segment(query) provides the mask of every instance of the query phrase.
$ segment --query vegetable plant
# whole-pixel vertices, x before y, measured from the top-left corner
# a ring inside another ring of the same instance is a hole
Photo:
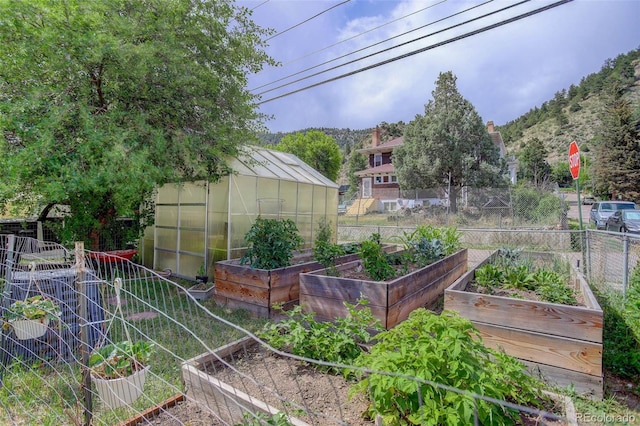
[[[315,261],[316,260],[327,269],[333,275],[337,275],[337,271],[335,270],[337,259],[346,254],[345,248],[332,242],[332,236],[331,223],[323,219],[320,221],[316,238],[314,242],[313,253]]]
[[[18,320],[33,320],[43,322],[46,320],[56,320],[61,314],[60,308],[54,301],[45,298],[41,295],[37,295],[28,298],[23,301],[19,300],[10,305],[3,315],[3,320],[7,322],[7,323]]]
[[[486,264],[476,269],[475,274],[475,283],[484,287],[493,293],[499,289],[509,289],[535,292],[543,301],[569,305],[577,305],[575,290],[567,285],[568,277],[567,271],[562,269],[562,265],[556,264],[551,268],[541,265],[535,265],[531,262],[520,259],[520,252],[515,250],[507,250],[501,249],[499,258],[492,264]],[[513,297],[522,297],[514,295]]]
[[[259,269],[275,269],[290,266],[295,250],[301,247],[304,241],[300,235],[297,227],[293,221],[289,219],[267,219],[258,217],[244,238],[249,247],[241,259],[242,264],[250,264],[251,267]]]
[[[314,312],[304,312],[300,304],[288,311],[282,311],[287,318],[277,323],[268,323],[256,334],[260,337],[276,349],[283,350],[296,355],[312,359],[341,364],[352,365],[355,360],[363,351],[363,345],[371,341],[371,333],[384,330],[378,319],[374,317],[367,305],[368,301],[360,298],[355,306],[344,301],[349,314],[343,318],[337,318],[332,322],[316,321]],[[331,371],[338,373],[331,368],[327,368]]]
[[[138,341],[134,343],[127,341],[123,341],[117,343],[109,344],[94,350],[91,354],[89,360],[89,368],[93,375],[97,377],[109,380],[129,376],[137,371],[141,370],[148,364],[154,348],[154,343],[146,341]]]
[[[473,399],[468,394],[455,392],[434,384],[438,384],[513,403],[539,408],[549,399],[542,394],[542,383],[525,373],[525,367],[516,359],[503,353],[484,347],[479,333],[470,321],[461,317],[457,313],[446,311],[439,315],[420,307],[412,312],[408,319],[389,330],[378,334],[370,351],[361,355],[355,364],[373,371],[362,376],[360,381],[351,388],[351,395],[361,391],[370,398],[368,416],[382,415],[384,424],[403,425],[447,425],[474,424],[474,411],[477,410],[480,424],[502,425],[513,424],[518,417],[518,411],[481,399]],[[413,376],[423,380],[419,383]],[[380,374],[375,371],[392,373]]]

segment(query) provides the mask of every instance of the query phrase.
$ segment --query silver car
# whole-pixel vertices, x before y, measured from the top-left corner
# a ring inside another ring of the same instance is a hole
[[[590,223],[593,223],[597,229],[605,229],[607,220],[615,211],[622,210],[633,210],[637,208],[636,204],[634,202],[626,201],[601,201],[593,204],[590,213]]]
[[[606,230],[608,231],[640,233],[640,210],[617,210],[606,220]]]

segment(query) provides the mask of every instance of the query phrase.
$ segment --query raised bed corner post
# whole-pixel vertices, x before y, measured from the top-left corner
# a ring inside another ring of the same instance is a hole
[[[10,304],[12,275],[12,271],[14,264],[15,235],[12,234],[8,235],[6,251],[7,252],[5,268],[5,283],[2,295],[2,305],[3,311],[9,308]],[[2,355],[0,355],[0,363],[2,367],[0,374],[0,386],[1,386],[4,373],[6,370],[10,356],[5,346],[6,342],[6,334],[11,332],[9,330],[5,331],[4,327],[0,327],[1,338],[0,339],[0,348],[2,348]]]
[[[76,288],[78,292],[79,302],[79,312],[80,334],[81,345],[83,385],[84,401],[84,410],[85,426],[90,426],[92,423],[92,406],[91,377],[89,367],[89,356],[90,352],[88,326],[88,316],[86,286],[86,268],[85,259],[84,242],[75,242],[75,253],[77,276]]]

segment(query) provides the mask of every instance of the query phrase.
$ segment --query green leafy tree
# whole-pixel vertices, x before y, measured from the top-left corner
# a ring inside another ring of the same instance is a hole
[[[338,178],[342,159],[340,149],[334,138],[320,131],[309,131],[304,133],[300,132],[286,135],[282,139],[274,148],[277,150],[290,153],[295,155],[326,177],[335,182]]]
[[[471,103],[462,97],[456,86],[456,78],[450,71],[439,75],[432,99],[425,106],[425,115],[419,115],[405,127],[404,143],[394,151],[393,161],[401,189],[415,189],[442,186],[451,188],[450,205],[452,212],[457,212],[457,193],[463,186],[498,186],[504,184],[503,173],[498,149],[494,145],[482,120]]]
[[[593,165],[596,193],[601,196],[612,198],[620,197],[626,200],[640,201],[640,132],[638,128],[638,119],[634,117],[632,108],[627,100],[622,97],[623,92],[617,84],[613,84],[609,90],[605,109],[601,117],[601,124],[596,139]]]
[[[550,176],[553,181],[557,183],[561,187],[566,187],[571,186],[572,177],[570,171],[568,161],[561,161],[556,164],[551,168],[551,172]]]
[[[369,166],[367,158],[362,154],[357,152],[353,152],[348,161],[347,166],[347,176],[349,187],[347,194],[346,193],[347,198],[352,198],[358,193],[359,181],[359,177],[355,173],[359,171],[364,170]]]
[[[548,154],[548,152],[542,141],[537,138],[534,138],[526,143],[519,156],[521,175],[524,178],[528,180],[536,187],[541,187],[547,182],[551,172],[551,168],[546,159]]]
[[[32,0],[0,3],[0,163],[3,177],[0,187],[0,204],[9,201],[37,206],[55,203],[69,205],[71,216],[66,220],[62,238],[66,241],[85,240],[95,248],[101,234],[120,216],[133,216],[141,231],[152,219],[153,205],[149,202],[156,187],[167,182],[200,179],[214,180],[229,172],[225,159],[238,153],[242,145],[253,138],[264,118],[256,109],[256,97],[246,90],[246,74],[259,71],[265,63],[274,64],[264,52],[262,38],[269,32],[256,26],[250,19],[250,11],[225,0],[177,1],[64,1]]]

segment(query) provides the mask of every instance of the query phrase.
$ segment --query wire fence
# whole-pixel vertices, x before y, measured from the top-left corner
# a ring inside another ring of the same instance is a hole
[[[320,380],[309,366],[327,366],[354,371],[356,367],[320,362],[275,351],[253,334],[266,322],[240,310],[231,311],[217,305],[213,299],[197,300],[190,292],[192,283],[152,271],[125,259],[85,250],[78,244],[73,252],[56,244],[16,236],[0,236],[0,254],[3,282],[2,313],[6,312],[12,303],[38,295],[57,303],[61,310],[58,320],[51,321],[42,336],[20,339],[12,328],[3,328],[0,356],[2,362],[0,396],[3,424],[184,425],[201,425],[273,424],[273,418],[260,413],[284,413],[292,424],[337,425],[362,424],[362,413],[369,397],[366,393],[354,398],[349,397],[350,384],[340,376],[323,375]],[[144,382],[135,379],[131,390],[102,391],[98,379],[90,374],[91,352],[124,341],[153,343],[153,349]],[[496,247],[515,245],[570,254],[576,262],[581,261],[581,235],[567,231],[493,232],[461,229],[464,245],[475,248],[469,254],[469,264],[478,263]],[[556,415],[412,377],[406,377],[418,389],[429,386],[469,398],[476,409],[483,404],[496,404],[533,417],[558,418]],[[340,241],[358,241],[375,230],[392,243],[412,228],[364,227],[339,227]],[[321,381],[325,391],[322,395],[306,393]],[[390,373],[365,370],[366,374],[394,375]],[[592,242],[590,256],[597,256]],[[322,401],[320,406],[312,405],[310,401]],[[277,368],[285,372],[276,376]],[[286,376],[291,382],[281,381]]]
[[[413,226],[426,223],[438,226],[455,226],[469,228],[498,229],[531,228],[568,229],[567,214],[569,207],[564,195],[557,187],[547,188],[510,187],[504,188],[477,188],[465,187],[457,193],[455,203],[449,197],[449,193],[446,188],[398,191],[379,194],[374,198],[365,198],[348,200],[346,214],[340,215],[338,221],[340,225],[365,225],[370,224],[402,226]]]

